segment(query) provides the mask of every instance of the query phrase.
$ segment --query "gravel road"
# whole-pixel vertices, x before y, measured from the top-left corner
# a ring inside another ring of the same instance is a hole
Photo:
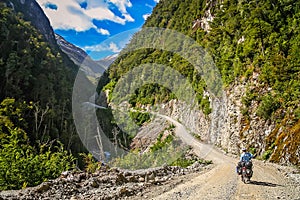
[[[158,200],[173,199],[196,199],[207,200],[222,199],[226,200],[230,199],[265,200],[281,199],[296,200],[300,200],[300,189],[299,174],[296,174],[299,180],[290,178],[291,174],[295,173],[296,169],[282,166],[270,163],[265,163],[258,160],[253,160],[254,169],[254,173],[250,184],[244,184],[236,173],[235,168],[238,159],[227,155],[209,145],[200,143],[190,135],[183,125],[169,117],[161,115],[158,115],[172,122],[176,127],[176,133],[184,142],[193,147],[196,154],[200,157],[210,160],[212,160],[215,166],[210,170],[206,172],[195,176],[181,184],[178,185],[166,192],[159,194],[152,199]]]

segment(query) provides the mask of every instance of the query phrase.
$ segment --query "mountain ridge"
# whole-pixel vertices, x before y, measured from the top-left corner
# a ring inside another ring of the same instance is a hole
[[[4,2],[10,7],[17,12],[19,12],[23,14],[25,20],[30,21],[35,28],[41,33],[53,48],[57,49],[58,46],[57,46],[53,29],[52,28],[49,20],[44,13],[42,9],[39,5],[35,0],[2,0],[0,1]]]
[[[100,60],[94,60],[82,49],[67,41],[61,36],[55,33],[55,37],[58,45],[64,53],[68,55],[68,56],[74,63],[80,67],[80,70],[84,71],[87,76],[94,82],[99,78],[100,78],[103,73],[116,58],[118,54],[114,55],[108,56]]]

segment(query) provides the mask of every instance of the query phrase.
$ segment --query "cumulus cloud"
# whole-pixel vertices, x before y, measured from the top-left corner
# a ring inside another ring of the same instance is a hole
[[[128,0],[109,0],[109,2],[110,2],[116,6],[117,6],[119,10],[123,15],[126,18],[124,19],[131,22],[135,20],[127,13],[127,7],[132,7],[132,3]]]
[[[154,0],[154,2],[159,3],[160,0]]]
[[[66,0],[36,0],[41,6],[48,17],[54,29],[69,30],[74,30],[78,32],[85,31],[91,29],[96,29],[100,34],[108,35],[109,31],[97,26],[92,22],[95,20],[107,20],[124,25],[127,22],[133,22],[134,20],[127,11],[127,8],[133,6],[129,0]],[[111,9],[112,4],[118,9],[122,16],[117,16]]]
[[[112,42],[108,43],[110,44],[102,44],[90,46],[83,47],[84,50],[87,51],[99,52],[104,51],[110,51],[114,53],[118,53],[120,52],[122,48],[117,45],[116,43]]]
[[[100,28],[96,30],[98,31],[97,32],[103,35],[110,35],[110,32],[109,31],[105,29]]]

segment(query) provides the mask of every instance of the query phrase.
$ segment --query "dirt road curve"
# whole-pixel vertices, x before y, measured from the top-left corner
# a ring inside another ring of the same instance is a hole
[[[173,189],[152,199],[162,200],[171,199],[199,199],[204,200],[227,199],[260,200],[287,199],[300,200],[300,190],[298,185],[289,181],[284,175],[283,168],[279,166],[254,160],[254,173],[250,184],[244,184],[237,175],[235,171],[235,166],[238,160],[228,156],[227,156],[208,145],[202,144],[193,138],[181,124],[174,120],[166,116],[160,115],[175,124],[177,128],[176,133],[182,140],[193,147],[197,155],[213,161],[215,166],[213,169],[192,179],[191,180],[177,186]]]

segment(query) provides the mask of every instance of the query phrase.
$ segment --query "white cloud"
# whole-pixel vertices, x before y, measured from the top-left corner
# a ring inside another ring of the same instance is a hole
[[[127,12],[126,9],[128,7],[132,7],[132,5],[130,1],[128,0],[109,0],[109,2],[110,2],[117,6],[122,13],[126,13]]]
[[[144,14],[143,16],[144,20],[145,20],[152,14]]]
[[[100,28],[96,30],[98,31],[97,32],[103,35],[110,35],[110,32],[109,31],[105,29]]]
[[[82,48],[86,51],[100,52],[103,51],[112,51],[114,53],[119,53],[121,51],[121,47],[119,47],[116,43],[112,42],[108,43],[110,44],[102,44],[91,46],[87,46]]]
[[[154,0],[154,2],[159,3],[160,0]]]
[[[121,51],[121,47],[120,49],[116,44],[116,43],[111,42],[109,46],[109,48],[112,52],[117,53]]]
[[[132,7],[132,2],[131,4],[130,0],[109,0],[109,2],[110,2],[116,6],[123,15],[127,21],[133,22],[134,20],[127,12],[127,7]]]
[[[100,33],[105,35],[109,34],[108,30],[103,29],[96,26],[93,22],[93,20],[107,20],[124,25],[126,22],[130,22],[134,21],[134,20],[127,11],[127,8],[133,6],[129,0],[108,0],[110,1],[102,0],[36,0],[40,5],[48,17],[54,29],[70,30],[74,30],[78,32],[85,31],[91,29],[95,29]],[[108,2],[114,4],[118,9],[122,15],[122,17],[117,16],[111,11],[110,6],[111,6]],[[83,7],[79,5],[84,3],[87,5]],[[50,6],[48,5],[55,5],[55,9]]]

